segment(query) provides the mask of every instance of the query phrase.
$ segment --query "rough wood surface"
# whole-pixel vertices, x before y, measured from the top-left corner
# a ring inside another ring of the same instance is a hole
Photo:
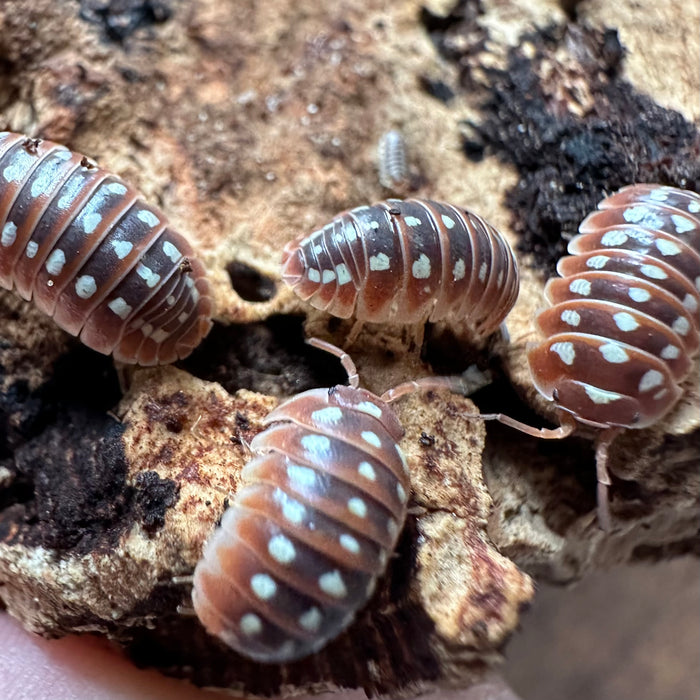
[[[369,606],[347,632],[313,659],[264,671],[235,655],[175,611],[189,593],[169,578],[190,572],[248,456],[244,447],[276,400],[307,388],[345,381],[335,362],[303,345],[304,334],[341,343],[352,322],[337,322],[297,301],[279,282],[279,254],[286,241],[329,220],[341,210],[389,195],[379,184],[374,161],[377,140],[389,128],[399,128],[407,139],[413,193],[465,205],[498,226],[519,249],[524,285],[509,322],[510,344],[498,339],[480,346],[440,325],[428,330],[423,349],[415,347],[416,329],[367,326],[352,349],[364,386],[376,392],[422,374],[460,371],[473,362],[492,366],[498,381],[474,398],[481,411],[505,411],[539,424],[552,410],[532,389],[524,358],[545,279],[577,223],[604,193],[633,180],[658,181],[697,190],[700,185],[700,74],[697,5],[683,0],[606,2],[391,2],[346,0],[342,3],[96,0],[10,0],[0,4],[0,126],[63,142],[137,185],[203,252],[217,300],[216,328],[198,351],[178,367],[134,371],[123,396],[110,361],[87,350],[9,292],[0,296],[0,599],[27,628],[49,637],[92,630],[120,641],[138,661],[204,685],[254,695],[351,687],[397,696],[437,685],[469,685],[493,667],[534,590],[532,577],[564,583],[614,563],[698,550],[700,424],[698,372],[689,377],[685,398],[665,421],[646,431],[629,431],[613,444],[611,502],[616,531],[607,537],[596,527],[593,453],[589,434],[550,444],[463,418],[477,409],[467,399],[432,393],[397,402],[412,476],[414,507],[389,573]]]

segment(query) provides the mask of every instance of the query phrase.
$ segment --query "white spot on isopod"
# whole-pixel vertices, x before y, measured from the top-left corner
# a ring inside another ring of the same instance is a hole
[[[387,531],[392,539],[396,537],[398,533],[398,526],[396,522],[393,518],[389,518],[387,522]]]
[[[25,252],[27,258],[34,258],[38,250],[38,244],[34,241],[28,241]]]
[[[577,327],[580,323],[581,318],[579,313],[572,309],[565,309],[561,314],[561,320],[568,325],[572,326]]]
[[[684,317],[679,316],[672,324],[671,328],[678,334],[682,336],[686,336],[690,329],[690,325],[688,320]]]
[[[622,398],[621,394],[600,389],[590,385],[584,385],[584,390],[594,404],[603,405],[611,403]]]
[[[588,296],[591,291],[591,284],[589,280],[579,278],[572,281],[569,286],[569,290],[573,293],[578,294],[582,296]]]
[[[153,271],[153,270],[140,262],[136,268],[136,272],[138,276],[142,278],[150,289],[156,286],[160,280],[161,276]]]
[[[453,270],[453,276],[455,281],[463,279],[465,275],[465,262],[463,259],[459,259],[455,264]]]
[[[296,558],[296,550],[291,540],[284,535],[279,534],[272,537],[268,543],[268,553],[278,562],[285,565],[291,563]]]
[[[353,497],[348,500],[347,505],[349,511],[358,517],[365,518],[367,514],[367,506],[365,502],[361,498],[357,497]]]
[[[665,189],[666,188],[659,188],[652,190],[649,194],[649,198],[654,201],[662,202],[664,201],[669,197]]]
[[[93,276],[87,275],[83,275],[76,280],[75,287],[76,294],[83,299],[87,299],[93,296],[97,289],[96,282]]]
[[[22,162],[15,162],[8,166],[3,170],[3,176],[6,181],[10,182],[21,177],[24,172],[24,170]]]
[[[295,525],[300,525],[306,516],[306,509],[304,505],[288,496],[285,492],[277,487],[273,493],[273,500],[281,507],[284,518]]]
[[[44,169],[40,169],[39,175],[33,180],[30,191],[31,197],[36,198],[44,194],[55,176],[55,170],[52,168],[46,168]]]
[[[685,297],[683,301],[683,306],[691,312],[696,312],[698,304],[695,296],[688,293]]]
[[[640,272],[647,277],[654,279],[666,279],[668,276],[666,272],[658,266],[649,264],[644,265],[640,266]]]
[[[137,213],[137,218],[144,223],[152,227],[157,226],[160,222],[159,218],[152,212],[148,210],[142,209]]]
[[[448,215],[442,214],[441,219],[443,223],[447,229],[452,229],[455,225],[455,221],[450,217]]]
[[[688,205],[687,208],[690,213],[700,213],[700,202],[695,201],[691,201]]]
[[[660,358],[668,360],[677,359],[680,354],[680,350],[676,345],[669,344],[662,349],[660,353]]]
[[[641,288],[633,287],[628,290],[629,297],[634,301],[638,303],[643,303],[649,301],[651,298],[651,294],[648,290]]]
[[[397,482],[396,487],[397,496],[401,504],[405,504],[407,498],[405,490],[401,484]]]
[[[430,260],[426,254],[422,253],[417,260],[412,263],[412,274],[415,279],[427,279],[431,273],[431,267]]]
[[[342,285],[346,284],[352,280],[351,275],[347,267],[344,263],[341,263],[336,266],[336,272],[338,284]]]
[[[606,361],[615,364],[622,364],[630,360],[628,353],[618,344],[612,342],[601,345],[598,349]]]
[[[0,244],[4,247],[9,247],[13,245],[16,239],[16,235],[17,227],[15,223],[11,222],[7,222],[4,226],[2,232],[0,236]]]
[[[313,488],[317,482],[317,474],[315,470],[309,467],[289,464],[286,469],[288,478],[296,487],[307,488]]]
[[[671,215],[671,219],[675,227],[677,233],[681,234],[686,233],[693,230],[695,226],[694,222],[690,219],[684,216],[676,214]]]
[[[83,218],[83,229],[86,234],[92,234],[96,229],[102,220],[102,215],[97,212],[92,212],[87,214]]]
[[[572,342],[559,342],[552,344],[550,350],[558,355],[565,364],[572,365],[575,359],[575,350]]]
[[[404,219],[407,225],[413,227],[415,227],[421,225],[422,221],[418,218],[413,216],[406,216]]]
[[[169,337],[170,333],[166,331],[162,328],[159,328],[151,334],[151,339],[157,343],[161,343]]]
[[[319,270],[314,268],[309,268],[307,273],[310,281],[316,283],[320,283],[321,278]]]
[[[636,330],[639,326],[639,324],[633,315],[627,312],[619,312],[614,314],[612,318],[619,329],[624,332],[630,332]]]
[[[639,383],[639,391],[643,393],[663,384],[664,378],[663,374],[656,370],[648,370],[642,377]]]
[[[331,443],[328,437],[322,435],[312,434],[307,434],[302,437],[300,441],[302,446],[307,452],[323,456],[329,452]]]
[[[410,474],[410,470],[406,459],[400,447],[396,443],[395,448],[402,465],[405,474]]]
[[[362,439],[369,444],[377,448],[381,448],[381,441],[379,437],[375,432],[371,431],[362,431],[361,434]]]
[[[606,265],[610,258],[604,255],[596,255],[589,258],[586,262],[586,266],[593,269],[603,269]]]
[[[116,183],[111,183],[104,188],[111,194],[118,195],[122,195],[127,192],[127,188],[123,183],[114,182]]]
[[[253,575],[250,580],[251,589],[252,589],[256,596],[262,600],[267,600],[271,598],[276,594],[277,588],[276,582],[267,574],[259,573]]]
[[[478,273],[478,279],[482,282],[485,280],[487,272],[487,266],[486,262],[482,262]]]
[[[316,632],[319,630],[322,620],[322,616],[320,611],[317,607],[313,607],[303,613],[299,618],[299,623],[301,627],[310,632]]]
[[[254,636],[258,634],[262,631],[262,622],[258,615],[251,613],[245,613],[240,620],[240,631],[247,636]]]
[[[380,407],[373,403],[368,401],[362,401],[355,405],[354,408],[359,411],[370,415],[376,418],[381,419],[382,415],[382,411]]]
[[[375,256],[371,256],[369,260],[369,264],[370,270],[375,271],[382,271],[390,269],[390,261],[388,256],[384,253],[380,253]]]
[[[56,276],[60,274],[65,264],[66,260],[65,253],[60,249],[55,249],[49,256],[45,264],[45,268],[51,275]]]
[[[655,242],[656,247],[660,251],[662,255],[667,256],[673,256],[677,255],[681,253],[681,248],[675,242],[665,239],[658,238]]]
[[[321,590],[331,596],[337,598],[344,598],[347,594],[347,589],[339,570],[334,570],[334,571],[323,574],[318,578],[318,583]]]
[[[123,260],[131,252],[133,248],[133,244],[129,241],[123,240],[112,240],[112,246],[118,259]]]
[[[623,212],[623,217],[628,223],[633,223],[653,229],[659,229],[663,227],[663,220],[651,210],[647,207],[643,205],[637,205],[628,209]]]
[[[362,476],[370,481],[376,481],[376,473],[374,469],[370,463],[363,461],[358,466],[358,473]]]
[[[358,554],[360,550],[360,545],[356,538],[349,534],[344,533],[339,536],[339,541],[342,547],[348,551],[354,554]]]
[[[612,230],[606,232],[601,238],[601,244],[607,247],[614,247],[622,245],[628,241],[628,234],[623,230]]]
[[[174,263],[179,261],[182,257],[182,255],[178,248],[169,241],[164,241],[162,247],[163,251],[168,258]]]
[[[312,412],[311,417],[313,421],[328,424],[333,424],[338,422],[342,419],[343,413],[339,407],[327,407]]]

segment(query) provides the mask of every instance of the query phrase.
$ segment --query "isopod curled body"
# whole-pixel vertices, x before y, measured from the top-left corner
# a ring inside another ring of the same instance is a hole
[[[183,236],[169,228],[162,212],[146,203],[136,190],[82,156],[56,143],[0,131],[0,285],[31,301],[66,331],[80,338],[85,345],[122,362],[149,365],[170,363],[189,354],[211,328],[212,299],[204,268]]]
[[[341,318],[355,317],[360,322],[408,324],[451,319],[468,324],[480,336],[488,335],[499,326],[518,298],[519,278],[515,256],[502,235],[478,215],[446,203],[418,199],[404,200],[390,199],[371,206],[362,206],[340,214],[324,227],[287,245],[283,257],[283,278],[299,297],[315,307]]]
[[[195,612],[206,629],[243,655],[260,662],[284,664],[317,651],[349,625],[359,608],[368,600],[394,548],[405,519],[410,482],[408,468],[398,443],[404,432],[389,404],[370,392],[357,387],[357,374],[349,385],[303,392],[281,404],[264,419],[265,428],[249,444],[254,456],[242,471],[242,482],[195,569],[192,596]]]
[[[544,295],[551,306],[538,315],[537,324],[547,338],[528,352],[529,367],[536,389],[563,411],[561,429],[539,432],[500,415],[503,422],[543,437],[564,437],[574,430],[577,422],[605,430],[598,439],[599,516],[603,525],[608,525],[606,460],[609,443],[624,428],[646,428],[659,420],[673,407],[681,395],[680,382],[689,374],[700,345],[700,196],[692,192],[658,185],[637,184],[626,187],[607,198],[580,225],[579,234],[569,242],[568,251],[573,255],[562,258],[556,267],[560,277],[547,282]]]

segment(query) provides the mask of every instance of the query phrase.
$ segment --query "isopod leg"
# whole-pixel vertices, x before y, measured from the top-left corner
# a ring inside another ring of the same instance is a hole
[[[197,615],[196,611],[195,611],[194,607],[182,605],[178,605],[176,608],[177,613],[183,616],[190,617],[196,617]]]
[[[305,341],[311,346],[329,353],[339,358],[341,364],[347,373],[348,377],[348,384],[353,388],[358,388],[359,384],[359,376],[355,365],[349,354],[336,346],[326,341],[314,337]]]
[[[561,418],[561,425],[557,428],[553,429],[543,428],[537,428],[516,420],[506,415],[498,413],[499,414],[477,414],[465,416],[470,419],[487,420],[496,420],[501,423],[531,436],[543,439],[562,439],[572,434],[576,428],[576,422],[564,414]]]
[[[597,499],[598,522],[601,529],[606,532],[611,531],[611,520],[609,504],[609,487],[611,483],[609,474],[607,467],[609,452],[609,447],[617,435],[621,432],[620,428],[615,427],[602,432],[597,440],[596,449]]]
[[[482,372],[473,364],[462,375],[454,376],[445,376],[427,377],[402,383],[382,394],[381,399],[388,404],[407,394],[432,390],[448,389],[454,393],[468,396],[487,385],[493,380],[489,372]]]
[[[122,395],[125,395],[129,390],[131,386],[134,374],[134,369],[133,365],[126,364],[115,359],[114,363],[120,389]]]
[[[364,325],[364,321],[358,319],[354,323],[347,337],[346,342],[346,346],[350,347],[354,344],[358,337]]]

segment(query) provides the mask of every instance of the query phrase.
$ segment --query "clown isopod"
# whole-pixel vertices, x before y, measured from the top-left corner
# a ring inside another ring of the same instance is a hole
[[[34,304],[63,328],[91,348],[125,363],[148,365],[170,363],[189,354],[211,328],[212,299],[204,268],[183,236],[169,228],[164,214],[146,203],[136,190],[79,154],[51,141],[29,138],[16,133],[0,132],[0,285]]]

